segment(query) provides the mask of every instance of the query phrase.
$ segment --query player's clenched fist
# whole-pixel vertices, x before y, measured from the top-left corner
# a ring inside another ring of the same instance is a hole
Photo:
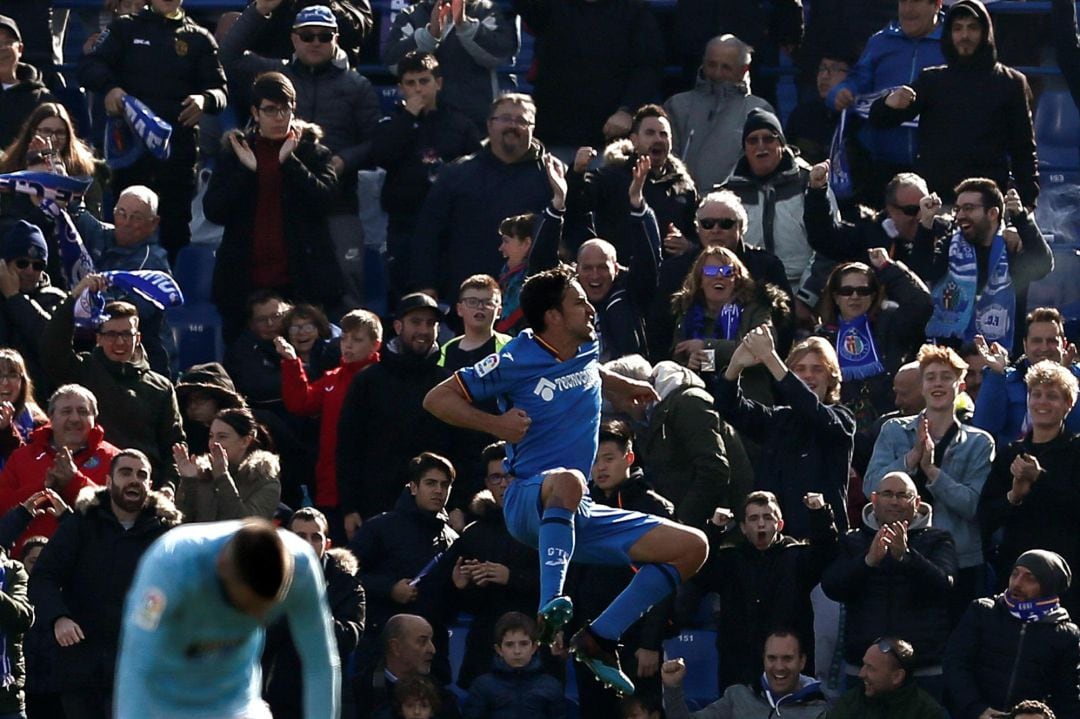
[[[516,443],[521,441],[531,424],[531,420],[525,411],[521,409],[514,408],[499,416],[499,425],[498,430],[495,434],[498,438],[511,443]]]

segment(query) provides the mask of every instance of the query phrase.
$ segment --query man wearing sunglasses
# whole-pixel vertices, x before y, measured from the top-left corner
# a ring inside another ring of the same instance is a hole
[[[4,344],[19,351],[26,362],[27,368],[39,396],[46,396],[55,386],[42,366],[38,349],[38,341],[47,322],[65,297],[65,292],[51,285],[45,270],[50,250],[39,227],[21,219],[9,228],[0,241],[0,292],[4,298],[0,306],[0,326],[5,336]]]

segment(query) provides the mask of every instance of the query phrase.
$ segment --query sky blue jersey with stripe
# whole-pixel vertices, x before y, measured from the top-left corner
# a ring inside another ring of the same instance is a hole
[[[496,353],[485,358],[473,366],[461,369],[454,376],[473,402],[495,397],[501,413],[515,407],[524,410],[532,421],[522,440],[507,449],[507,470],[516,477],[527,478],[557,467],[576,469],[589,478],[598,447],[601,401],[601,379],[599,371],[599,347],[596,341],[581,344],[575,357],[560,360],[553,349],[526,329]]]
[[[261,656],[265,635],[264,626],[286,615],[303,665],[304,719],[334,719],[339,716],[340,668],[322,569],[312,547],[289,531],[277,530],[294,559],[294,577],[285,597],[262,621],[238,611],[227,601],[215,568],[222,547],[242,525],[237,521],[184,525],[160,537],[142,557],[125,605],[114,701],[117,719],[223,719],[252,715],[261,704]]]

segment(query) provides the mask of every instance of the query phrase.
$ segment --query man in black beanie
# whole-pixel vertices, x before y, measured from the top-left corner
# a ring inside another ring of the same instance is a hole
[[[1069,587],[1072,577],[1068,563],[1057,553],[1037,549],[1023,553],[1014,564],[1006,591],[1000,595],[974,600],[949,640],[946,650],[944,668],[950,712],[954,719],[986,719],[1003,715],[1017,702],[1024,699],[1039,699],[1047,702],[1058,716],[1077,717],[1080,713],[1080,632],[1058,600]]]

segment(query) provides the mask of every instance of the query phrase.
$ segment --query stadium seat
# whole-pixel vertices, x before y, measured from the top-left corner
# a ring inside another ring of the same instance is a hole
[[[1038,158],[1043,170],[1060,169],[1080,169],[1080,114],[1068,90],[1045,91],[1040,98],[1034,120]]]
[[[196,302],[189,301],[184,307],[172,308],[166,311],[166,317],[176,342],[179,367],[185,369],[197,364],[215,361],[220,362],[224,355],[224,342],[222,332],[222,320],[215,306],[208,301]],[[182,285],[186,294],[187,289]]]
[[[215,252],[212,247],[196,244],[191,244],[182,248],[178,254],[173,271],[173,275],[183,291],[188,305],[192,305],[203,302],[212,302],[212,282],[215,260]]]
[[[690,710],[699,709],[716,700],[719,695],[717,670],[718,658],[716,643],[716,632],[709,630],[688,630],[664,642],[665,659],[683,658],[687,665],[687,674],[684,683],[684,691]]]

